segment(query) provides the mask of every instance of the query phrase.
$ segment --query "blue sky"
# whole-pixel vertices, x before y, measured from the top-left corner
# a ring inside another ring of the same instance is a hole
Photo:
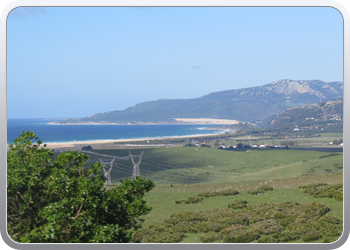
[[[321,7],[223,7],[191,7],[133,8],[125,7],[117,8],[67,7],[39,8],[30,7],[14,9],[10,14],[7,21],[7,118],[59,118],[82,117],[97,113],[115,110],[121,110],[141,102],[160,99],[194,98],[216,91],[258,86],[282,79],[305,80],[319,79],[325,81],[343,81],[343,21],[340,13],[333,8]]]

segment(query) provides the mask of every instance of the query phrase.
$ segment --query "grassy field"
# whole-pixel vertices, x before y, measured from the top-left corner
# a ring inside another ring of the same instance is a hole
[[[141,176],[154,181],[157,185],[211,183],[229,182],[262,179],[271,179],[316,174],[341,173],[342,169],[337,167],[342,164],[342,153],[332,153],[312,151],[282,150],[232,151],[219,150],[210,148],[187,147],[179,147],[175,148],[159,148],[131,150],[132,154],[137,155],[144,151],[144,155],[140,167]],[[130,178],[132,174],[132,164],[130,160],[116,160],[111,173],[112,183],[118,184],[120,179]],[[94,150],[98,153],[113,156],[128,156],[128,150]],[[98,161],[101,159],[108,163],[113,158],[90,154],[91,161]]]
[[[144,196],[152,211],[143,217],[142,229],[135,234],[135,238],[143,242],[176,242],[189,243],[212,242],[332,242],[339,237],[342,229],[343,211],[343,202],[333,198],[317,197],[309,195],[318,191],[310,188],[307,193],[298,186],[315,183],[328,184],[320,189],[343,182],[343,153],[325,152],[306,150],[290,150],[286,149],[274,150],[252,150],[228,151],[211,148],[193,147],[172,147],[168,148],[157,148],[135,149],[130,150],[134,156],[144,152],[140,167],[141,176],[154,181],[157,186]],[[116,159],[111,174],[113,185],[106,188],[111,188],[118,183],[120,179],[130,178],[132,173],[132,165],[130,159],[124,160]],[[123,157],[129,155],[129,150],[105,150],[92,150],[99,155],[90,154],[90,162],[102,160],[107,163],[111,161],[113,157]],[[186,204],[178,201],[189,199],[200,200],[198,194],[203,193],[223,192],[227,190],[235,190],[240,192],[236,195],[207,197],[195,204]],[[247,207],[240,209],[229,209],[227,204],[244,199]],[[248,193],[267,185],[274,190],[254,195]],[[233,218],[245,218],[245,222],[234,222],[227,224]],[[192,222],[188,219],[189,214],[198,219]],[[274,228],[275,232],[268,232],[267,228]],[[288,216],[282,214],[278,211],[284,211]],[[295,225],[294,218],[300,223]],[[135,162],[139,161],[136,156]]]

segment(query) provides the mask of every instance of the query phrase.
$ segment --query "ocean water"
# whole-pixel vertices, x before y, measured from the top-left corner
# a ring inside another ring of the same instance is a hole
[[[203,128],[217,126],[219,125],[50,125],[46,123],[58,120],[56,119],[7,119],[7,144],[12,143],[14,139],[20,135],[22,131],[30,131],[35,132],[38,137],[43,143],[66,142],[71,142],[98,141],[118,139],[130,139],[153,138],[157,138],[177,136],[200,135],[218,134],[226,132],[223,130],[208,130]]]

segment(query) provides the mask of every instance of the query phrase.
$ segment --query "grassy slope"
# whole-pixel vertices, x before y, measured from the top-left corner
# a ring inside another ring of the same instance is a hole
[[[274,150],[242,151],[238,152],[219,150],[210,148],[184,147],[173,148],[144,149],[144,156],[140,167],[141,175],[149,179],[154,180],[157,185],[184,184],[229,182],[262,179],[269,179],[285,177],[300,176],[311,172],[313,174],[326,174],[325,169],[331,169],[333,173],[343,172],[332,165],[336,163],[342,164],[342,154],[325,158],[319,157],[330,154],[325,152],[286,150]],[[130,178],[132,173],[132,165],[130,160],[125,161],[117,161],[112,171],[111,177],[114,183],[118,183],[118,179]],[[128,155],[128,150],[96,150],[96,152],[103,154],[119,156],[124,156]],[[100,158],[110,162],[111,158],[104,158],[91,155],[96,161]],[[143,151],[139,149],[137,150],[129,150],[136,155]]]
[[[318,182],[335,183],[342,183],[343,178],[342,169],[335,167],[342,165],[343,157],[341,153],[330,156],[330,153],[312,151],[278,150],[244,151],[238,152],[218,150],[209,148],[171,148],[145,149],[140,169],[144,177],[154,180],[157,185],[152,191],[146,194],[145,199],[153,209],[148,215],[144,216],[143,228],[147,228],[150,224],[158,223],[168,219],[171,214],[184,211],[198,212],[214,208],[225,207],[233,200],[244,199],[248,201],[248,205],[269,202],[279,203],[292,200],[305,204],[314,201],[322,202],[331,209],[328,214],[343,220],[343,203],[330,198],[316,198],[303,194],[303,190],[297,189],[299,185]],[[175,204],[175,200],[183,200],[195,196],[201,192],[222,190],[228,188],[233,188],[241,192],[235,196],[222,196],[206,198],[200,203],[194,204]],[[132,171],[131,162],[118,161],[112,176],[115,180],[125,171],[125,177],[130,177]],[[246,192],[266,184],[272,186],[275,190],[257,195],[250,195]],[[128,150],[97,150],[101,154],[124,156],[128,155]],[[200,233],[186,234],[182,242],[199,242]],[[131,150],[134,155],[139,154],[142,150]],[[170,189],[170,184],[176,185]],[[331,173],[324,171],[330,169]],[[321,239],[315,242],[322,242]]]

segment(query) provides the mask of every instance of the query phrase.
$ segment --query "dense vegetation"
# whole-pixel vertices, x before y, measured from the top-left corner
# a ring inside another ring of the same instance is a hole
[[[170,215],[170,218],[161,223],[152,224],[146,229],[139,230],[134,236],[134,240],[137,242],[173,243],[182,241],[187,233],[202,233],[200,237],[201,242],[247,243],[258,240],[259,243],[273,243],[290,242],[300,240],[303,242],[311,242],[323,238],[323,242],[331,242],[337,240],[342,233],[343,225],[336,217],[325,214],[331,210],[323,204],[318,202],[313,202],[306,204],[300,204],[295,201],[291,201],[280,203],[274,203],[266,202],[262,204],[250,205],[246,206],[247,201],[243,200],[237,200],[228,204],[228,208],[220,208],[207,210],[195,213],[193,212],[181,212]],[[233,209],[239,209],[235,212]]]
[[[86,163],[89,157],[82,153],[69,151],[58,155],[54,160],[53,153],[48,149],[41,147],[41,142],[34,133],[26,131],[9,146],[10,150],[7,155],[7,223],[8,233],[14,241],[25,243],[33,242],[42,243],[82,243],[129,242],[131,238],[131,231],[139,228],[139,216],[147,214],[151,209],[142,198],[145,193],[151,190],[155,186],[152,181],[139,178],[133,181],[125,180],[116,188],[107,191],[104,187],[105,178],[101,175],[102,165],[98,163],[92,164],[87,168]]]

